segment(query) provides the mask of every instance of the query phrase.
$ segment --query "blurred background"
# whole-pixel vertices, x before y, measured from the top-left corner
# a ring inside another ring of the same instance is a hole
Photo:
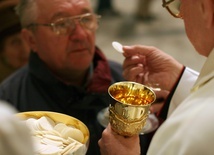
[[[93,6],[97,13],[102,15],[100,22],[100,26],[97,32],[97,36],[96,40],[98,47],[102,49],[107,57],[112,60],[122,63],[124,59],[122,55],[116,52],[111,45],[112,41],[118,41],[124,45],[128,45],[139,44],[148,45],[157,47],[167,53],[171,55],[180,62],[189,67],[198,71],[200,70],[205,60],[205,58],[197,53],[196,53],[194,48],[189,41],[186,35],[182,20],[172,17],[162,6],[162,0],[146,0],[151,2],[151,3],[148,9],[149,15],[141,18],[137,12],[140,0],[112,0],[111,8],[106,9],[102,11],[99,8],[99,0],[92,0]],[[104,1],[111,1],[109,0],[101,0]]]

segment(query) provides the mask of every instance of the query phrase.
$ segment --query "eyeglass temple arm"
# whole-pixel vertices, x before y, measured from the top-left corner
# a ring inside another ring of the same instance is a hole
[[[176,0],[169,0],[168,2],[164,1],[162,5],[164,8],[168,6],[168,5],[174,1]]]

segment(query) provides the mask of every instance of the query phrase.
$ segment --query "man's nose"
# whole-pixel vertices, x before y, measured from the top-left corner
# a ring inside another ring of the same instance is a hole
[[[86,28],[82,25],[80,20],[77,19],[73,21],[76,21],[74,22],[74,26],[72,32],[70,34],[71,38],[73,36],[77,36],[75,35],[86,37]]]

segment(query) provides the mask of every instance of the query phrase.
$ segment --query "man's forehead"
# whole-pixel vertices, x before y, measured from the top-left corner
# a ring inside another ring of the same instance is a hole
[[[67,16],[71,15],[70,16],[78,14],[82,14],[93,11],[89,0],[44,0],[38,0],[38,4],[39,8],[38,7],[41,16],[49,16],[48,18],[54,19],[58,17]],[[49,3],[51,4],[48,4]]]
[[[43,6],[49,6],[53,4],[62,4],[60,5],[67,4],[71,4],[76,5],[84,3],[87,4],[91,6],[91,1],[89,0],[37,0],[36,2],[39,4],[43,4]]]
[[[80,7],[86,6],[85,7],[91,8],[92,6],[89,0],[39,0],[38,3],[39,7],[41,7],[52,8],[50,7],[57,8],[63,7],[66,8],[71,7],[75,7],[77,10],[78,8],[76,7],[81,6]]]

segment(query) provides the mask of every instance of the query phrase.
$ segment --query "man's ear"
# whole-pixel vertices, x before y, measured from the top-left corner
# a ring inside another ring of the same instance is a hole
[[[27,29],[22,29],[22,35],[25,40],[33,51],[36,52],[37,50],[36,41],[35,36],[32,31],[31,31]]]
[[[214,1],[212,0],[203,0],[201,4],[204,18],[205,23],[204,23],[208,29],[209,28],[214,27]]]

